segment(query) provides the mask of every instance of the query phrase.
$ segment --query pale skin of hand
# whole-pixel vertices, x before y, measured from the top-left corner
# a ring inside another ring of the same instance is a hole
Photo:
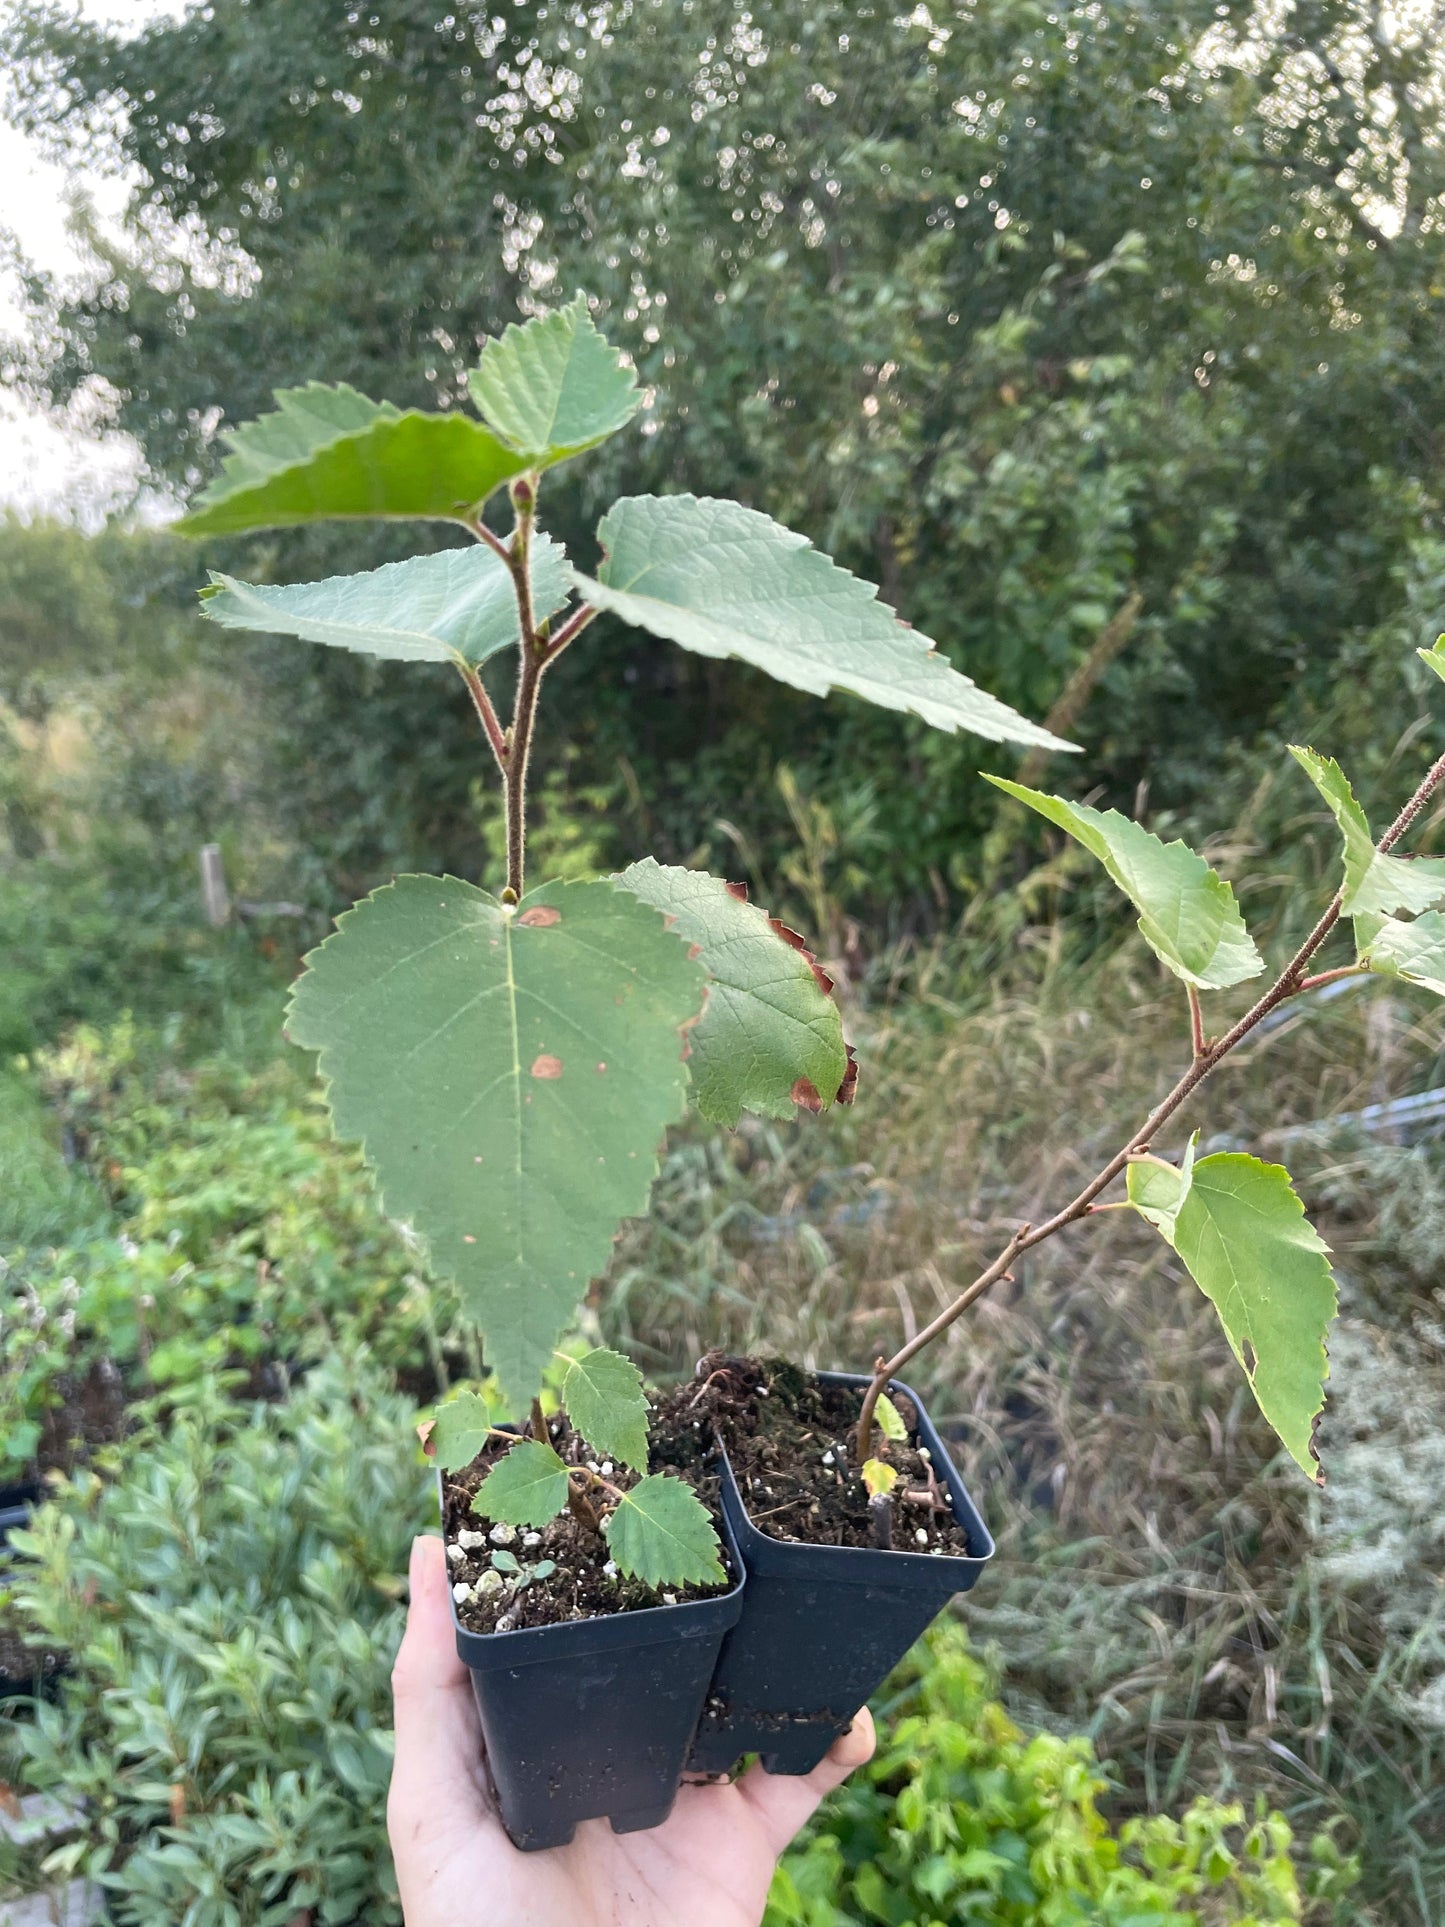
[[[821,1764],[806,1777],[769,1776],[756,1764],[731,1785],[683,1786],[669,1821],[650,1831],[616,1835],[605,1820],[584,1821],[567,1847],[525,1854],[511,1846],[487,1791],[479,1726],[466,1670],[456,1654],[441,1540],[421,1537],[413,1545],[410,1567],[410,1608],[393,1674],[396,1750],[386,1818],[407,1927],[643,1927],[759,1927],[775,1862],[824,1797],[871,1757],[875,1743],[871,1718],[864,1709]]]

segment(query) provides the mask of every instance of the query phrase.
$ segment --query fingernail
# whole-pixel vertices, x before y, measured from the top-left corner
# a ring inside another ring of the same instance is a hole
[[[424,1581],[426,1569],[425,1535],[418,1535],[412,1542],[409,1563],[409,1583],[411,1592],[414,1597]]]

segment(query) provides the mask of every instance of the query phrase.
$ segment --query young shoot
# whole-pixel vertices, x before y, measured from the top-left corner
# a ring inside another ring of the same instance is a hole
[[[1309,749],[1290,750],[1335,818],[1343,843],[1342,882],[1311,932],[1248,1009],[1215,1037],[1209,1036],[1201,994],[1230,989],[1266,971],[1229,884],[1180,840],[1167,843],[1114,811],[1102,812],[993,776],[987,780],[1070,835],[1099,861],[1139,914],[1139,933],[1186,990],[1191,1055],[1174,1085],[1075,1198],[1038,1225],[1023,1225],[955,1300],[890,1358],[877,1360],[853,1442],[860,1464],[868,1458],[890,1381],[1037,1245],[1102,1209],[1132,1209],[1159,1232],[1212,1303],[1263,1414],[1295,1462],[1313,1481],[1323,1482],[1315,1440],[1328,1372],[1326,1340],[1338,1303],[1326,1246],[1310,1225],[1285,1168],[1240,1152],[1196,1156],[1197,1131],[1176,1166],[1150,1149],[1160,1131],[1218,1065],[1283,1004],[1330,983],[1371,972],[1401,978],[1445,997],[1445,860],[1391,854],[1445,781],[1445,756],[1433,762],[1378,842],[1340,766]],[[1351,958],[1319,971],[1313,967],[1332,938],[1351,932]],[[1444,637],[1421,658],[1445,680]],[[1117,1205],[1096,1202],[1121,1177],[1126,1191]]]
[[[180,528],[217,537],[338,519],[412,519],[448,523],[467,543],[321,582],[274,586],[213,574],[203,607],[214,621],[455,673],[476,716],[505,807],[505,873],[486,886],[453,877],[400,876],[355,905],[308,960],[289,1005],[288,1036],[318,1053],[337,1134],[363,1143],[391,1215],[409,1221],[485,1336],[488,1362],[516,1410],[527,1410],[590,1283],[605,1270],[621,1223],[646,1211],[663,1136],[692,1102],[707,1121],[735,1127],[743,1110],[780,1120],[852,1100],[857,1075],[828,979],[798,939],[721,878],[645,858],[616,876],[528,887],[527,783],[549,669],[604,616],[708,658],[737,658],[798,691],[855,697],[947,730],[1051,752],[1072,748],[978,688],[858,579],[759,509],[688,494],[623,496],[600,518],[594,558],[573,559],[541,523],[547,473],[624,430],[649,401],[581,297],[486,342],[467,386],[475,413],[410,411],[322,381],[277,393],[275,412],[228,432],[231,453]],[[1204,1002],[1266,971],[1229,884],[1200,855],[1125,818],[994,776],[998,789],[1081,844],[1133,903],[1144,939],[1184,987],[1190,1054],[1174,1086],[1074,1199],[1038,1225],[1022,1225],[939,1317],[876,1367],[856,1429],[855,1464],[878,1463],[874,1434],[890,1432],[887,1384],[1035,1246],[1092,1213],[1110,1186],[1167,1240],[1215,1306],[1261,1410],[1310,1477],[1336,1293],[1324,1252],[1282,1167],[1231,1151],[1167,1163],[1152,1148],[1160,1132],[1225,1057],[1287,1001],[1336,978],[1374,971],[1445,994],[1445,860],[1393,854],[1445,775],[1437,762],[1378,842],[1339,767],[1311,750],[1295,751],[1344,839],[1344,881],[1312,932],[1247,1011],[1211,1036]],[[562,1457],[539,1417],[485,1483],[488,1517],[594,1515],[621,1571],[714,1570],[679,1480],[648,1475],[635,1430],[610,1458],[644,1475],[631,1487]],[[574,1430],[602,1452],[595,1388],[578,1380],[567,1399]],[[486,678],[504,653],[515,659],[511,720],[503,723]],[[1316,970],[1326,944],[1352,927],[1350,958]],[[474,1437],[481,1417],[470,1405],[438,1428]],[[879,1514],[910,1495],[875,1491]],[[1423,656],[1445,678],[1445,649]]]
[[[638,1368],[620,1354],[601,1347],[575,1357],[559,1352],[555,1383],[562,1414],[550,1421],[535,1400],[525,1438],[494,1424],[486,1397],[468,1388],[440,1407],[427,1442],[443,1470],[456,1471],[471,1464],[487,1447],[505,1442],[507,1449],[488,1470],[472,1500],[472,1512],[507,1531],[502,1551],[491,1553],[491,1568],[512,1578],[512,1591],[543,1575],[534,1564],[523,1578],[516,1553],[507,1549],[513,1528],[542,1529],[568,1510],[622,1574],[652,1587],[726,1584],[720,1545],[709,1514],[690,1486],[674,1473],[648,1473],[648,1405]]]

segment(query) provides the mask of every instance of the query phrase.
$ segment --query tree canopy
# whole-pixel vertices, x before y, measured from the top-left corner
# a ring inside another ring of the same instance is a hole
[[[1296,5],[1272,24],[1234,0],[1053,7],[1017,0],[887,10],[858,0],[455,6],[434,1],[216,0],[127,39],[54,6],[22,10],[7,31],[21,116],[67,153],[107,148],[138,180],[120,243],[98,243],[94,284],[78,293],[31,281],[44,349],[32,372],[57,399],[99,379],[158,474],[188,488],[215,469],[217,410],[232,426],[321,368],[401,407],[458,404],[480,342],[524,311],[590,289],[656,406],[587,469],[554,484],[574,527],[627,468],[628,486],[760,499],[860,572],[985,688],[1041,718],[1092,654],[1104,688],[1069,729],[1124,800],[1144,778],[1164,804],[1188,803],[1226,740],[1268,729],[1294,690],[1329,684],[1344,651],[1392,612],[1438,511],[1445,379],[1441,5],[1388,12],[1366,0]],[[578,740],[601,773],[623,752],[666,796],[680,855],[715,813],[711,799],[787,754],[834,808],[880,809],[909,889],[968,882],[967,846],[985,808],[970,746],[911,729],[903,739],[845,700],[813,714],[742,676],[731,686],[619,633],[611,644],[643,722],[610,707],[578,721]],[[307,662],[307,679],[357,672]],[[1122,639],[1110,622],[1139,597]]]

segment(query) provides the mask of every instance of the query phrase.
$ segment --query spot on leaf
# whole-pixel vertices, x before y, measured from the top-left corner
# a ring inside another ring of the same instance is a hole
[[[797,1079],[792,1086],[790,1095],[793,1102],[815,1114],[820,1113],[823,1109],[823,1103],[815,1087],[806,1076]]]
[[[563,1062],[553,1055],[543,1053],[537,1056],[530,1068],[531,1077],[542,1080],[558,1080],[563,1074]]]
[[[557,908],[547,905],[539,905],[524,911],[517,919],[518,925],[528,927],[549,927],[561,921],[561,913]]]

